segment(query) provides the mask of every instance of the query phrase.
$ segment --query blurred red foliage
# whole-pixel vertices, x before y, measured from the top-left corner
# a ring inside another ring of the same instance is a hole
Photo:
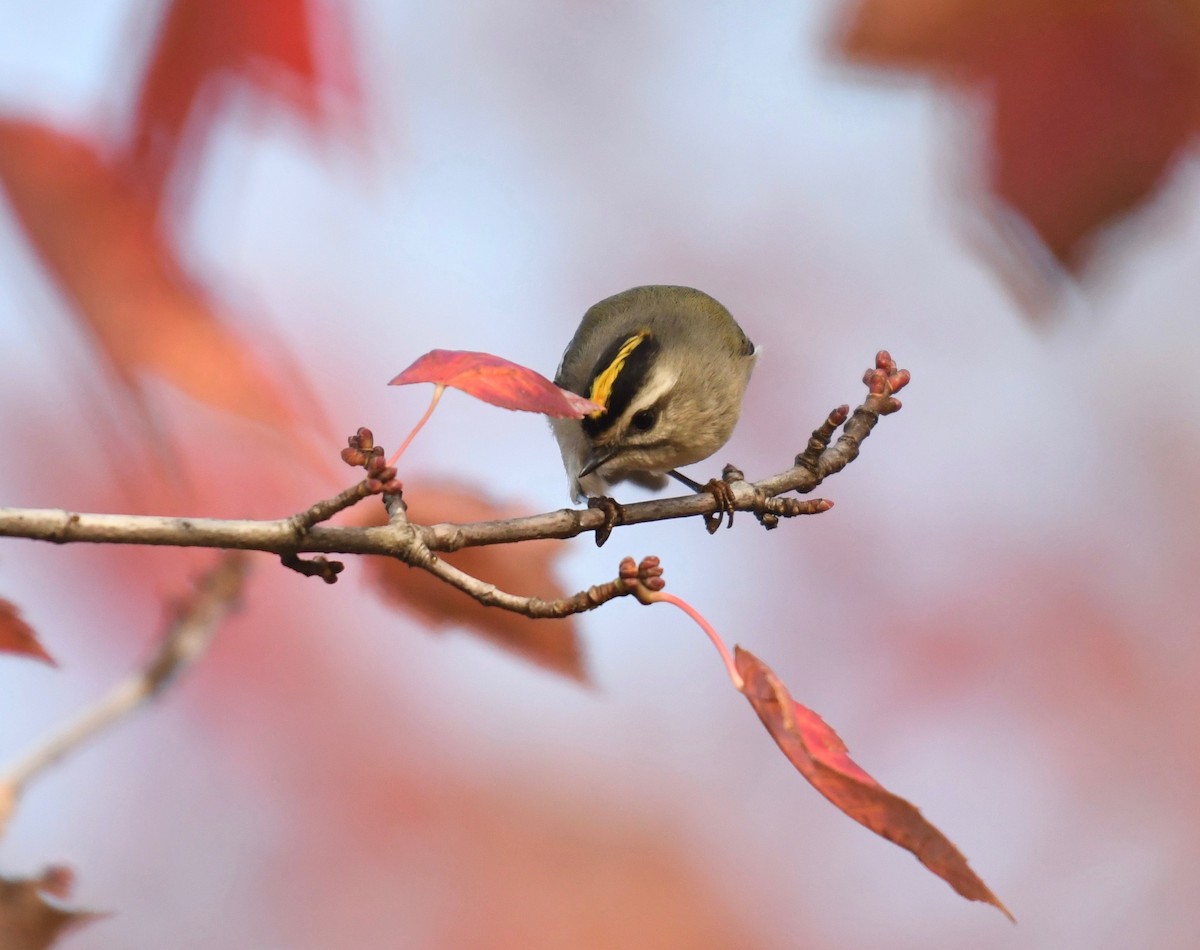
[[[201,289],[186,274],[158,228],[151,208],[139,200],[87,142],[34,123],[0,119],[0,178],[26,235],[119,380],[136,393],[141,372],[160,374],[190,396],[215,407],[292,433],[300,423],[289,397],[250,354],[249,348],[221,323]]]
[[[271,3],[236,0],[173,0],[167,9],[133,109],[134,123],[130,140],[121,153],[118,167],[131,186],[158,206],[171,177],[189,194],[204,144],[240,84],[247,84],[295,109],[317,129],[328,120],[334,100],[345,109],[354,110],[359,99],[343,5],[327,9],[325,0],[277,0]]]
[[[949,83],[976,91],[989,100],[990,145],[987,174],[993,193],[1022,215],[1059,260],[1073,269],[1083,264],[1088,242],[1099,230],[1150,198],[1194,137],[1200,118],[1200,8],[1188,3],[1147,3],[1142,0],[1051,0],[996,3],[985,0],[856,0],[850,8],[840,50],[851,60],[871,65],[928,72]]]
[[[388,603],[414,615],[431,628],[466,627],[500,646],[557,673],[582,681],[588,678],[574,619],[536,620],[504,610],[489,608],[423,571],[414,569],[394,559],[371,557],[365,564],[377,589]],[[551,599],[567,595],[554,575],[554,566],[565,550],[559,542],[548,540],[522,543],[516,552],[503,545],[471,548],[440,556],[467,572],[511,593]],[[410,519],[419,524],[497,520],[529,513],[515,504],[497,505],[484,500],[479,490],[440,482],[406,483],[404,495]],[[354,511],[353,522],[364,526],[387,524],[387,516],[382,506],[369,500]]]
[[[38,640],[32,628],[21,619],[19,610],[7,600],[0,599],[0,652],[8,652],[26,656],[43,661],[53,666],[58,665]]]
[[[59,865],[46,868],[40,877],[20,880],[0,878],[0,945],[9,950],[43,950],[53,945],[62,934],[104,915],[91,912],[68,909],[46,901],[46,897],[65,898],[69,894],[73,881],[73,873],[69,867]]]

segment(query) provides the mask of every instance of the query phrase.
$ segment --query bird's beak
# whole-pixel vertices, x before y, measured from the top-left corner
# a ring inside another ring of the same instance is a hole
[[[576,478],[582,478],[591,474],[603,465],[615,457],[619,452],[619,448],[601,448],[599,447],[594,449],[585,460],[583,465]]]

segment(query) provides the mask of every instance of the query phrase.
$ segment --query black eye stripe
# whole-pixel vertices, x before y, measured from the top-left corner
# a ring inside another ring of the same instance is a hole
[[[582,420],[584,431],[593,438],[610,429],[626,410],[644,384],[659,352],[660,345],[652,335],[647,335],[644,340],[629,353],[612,384],[605,412],[593,417],[587,417]],[[589,379],[593,379],[610,367],[629,337],[616,339],[602,354],[591,372]]]

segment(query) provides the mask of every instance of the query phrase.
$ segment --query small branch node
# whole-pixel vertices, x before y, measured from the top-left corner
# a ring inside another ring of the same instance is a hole
[[[347,440],[348,447],[342,451],[341,458],[348,465],[355,467],[365,467],[370,457],[375,454],[382,455],[383,451],[381,447],[375,447],[372,431],[365,427],[360,427],[355,435],[349,436]]]
[[[821,426],[812,432],[810,439],[804,451],[796,456],[794,462],[795,466],[803,469],[816,476],[820,456],[829,445],[836,430],[846,422],[850,412],[850,407],[844,404],[835,408],[828,416]]]
[[[407,507],[400,490],[385,492],[383,496],[384,505],[388,515],[390,526],[408,526]]]
[[[319,577],[327,584],[336,583],[338,575],[344,570],[345,564],[339,561],[328,559],[323,554],[310,559],[304,559],[294,553],[286,553],[280,555],[281,562],[284,566],[297,572],[304,576]]]
[[[867,404],[881,416],[897,412],[901,407],[900,401],[894,398],[894,394],[904,388],[911,380],[911,374],[906,370],[897,368],[895,361],[885,349],[876,354],[876,366],[872,369],[868,369],[864,375],[864,383],[868,386],[869,392]]]
[[[625,593],[634,595],[640,603],[647,604],[655,602],[656,596],[665,589],[666,584],[660,560],[657,556],[650,555],[635,563],[632,557],[622,559],[619,570],[619,582],[623,585]]]
[[[664,571],[657,556],[650,555],[642,559],[638,565],[638,583],[655,593],[662,590],[667,586],[663,575]]]

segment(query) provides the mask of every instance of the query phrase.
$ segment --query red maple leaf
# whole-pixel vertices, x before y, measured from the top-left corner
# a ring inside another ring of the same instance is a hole
[[[505,409],[529,411],[557,417],[578,418],[602,408],[585,398],[561,388],[535,371],[491,354],[467,351],[438,350],[427,353],[390,381],[389,385],[428,383],[459,389],[481,400]]]
[[[772,671],[762,661],[738,646],[735,653],[736,668],[744,682],[742,691],[787,758],[819,792],[846,814],[878,834],[912,852],[931,871],[948,882],[962,896],[994,905],[1012,920],[1012,915],[970,868],[963,854],[935,827],[924,818],[916,806],[885,789],[851,759],[841,738],[816,713],[794,701]]]

